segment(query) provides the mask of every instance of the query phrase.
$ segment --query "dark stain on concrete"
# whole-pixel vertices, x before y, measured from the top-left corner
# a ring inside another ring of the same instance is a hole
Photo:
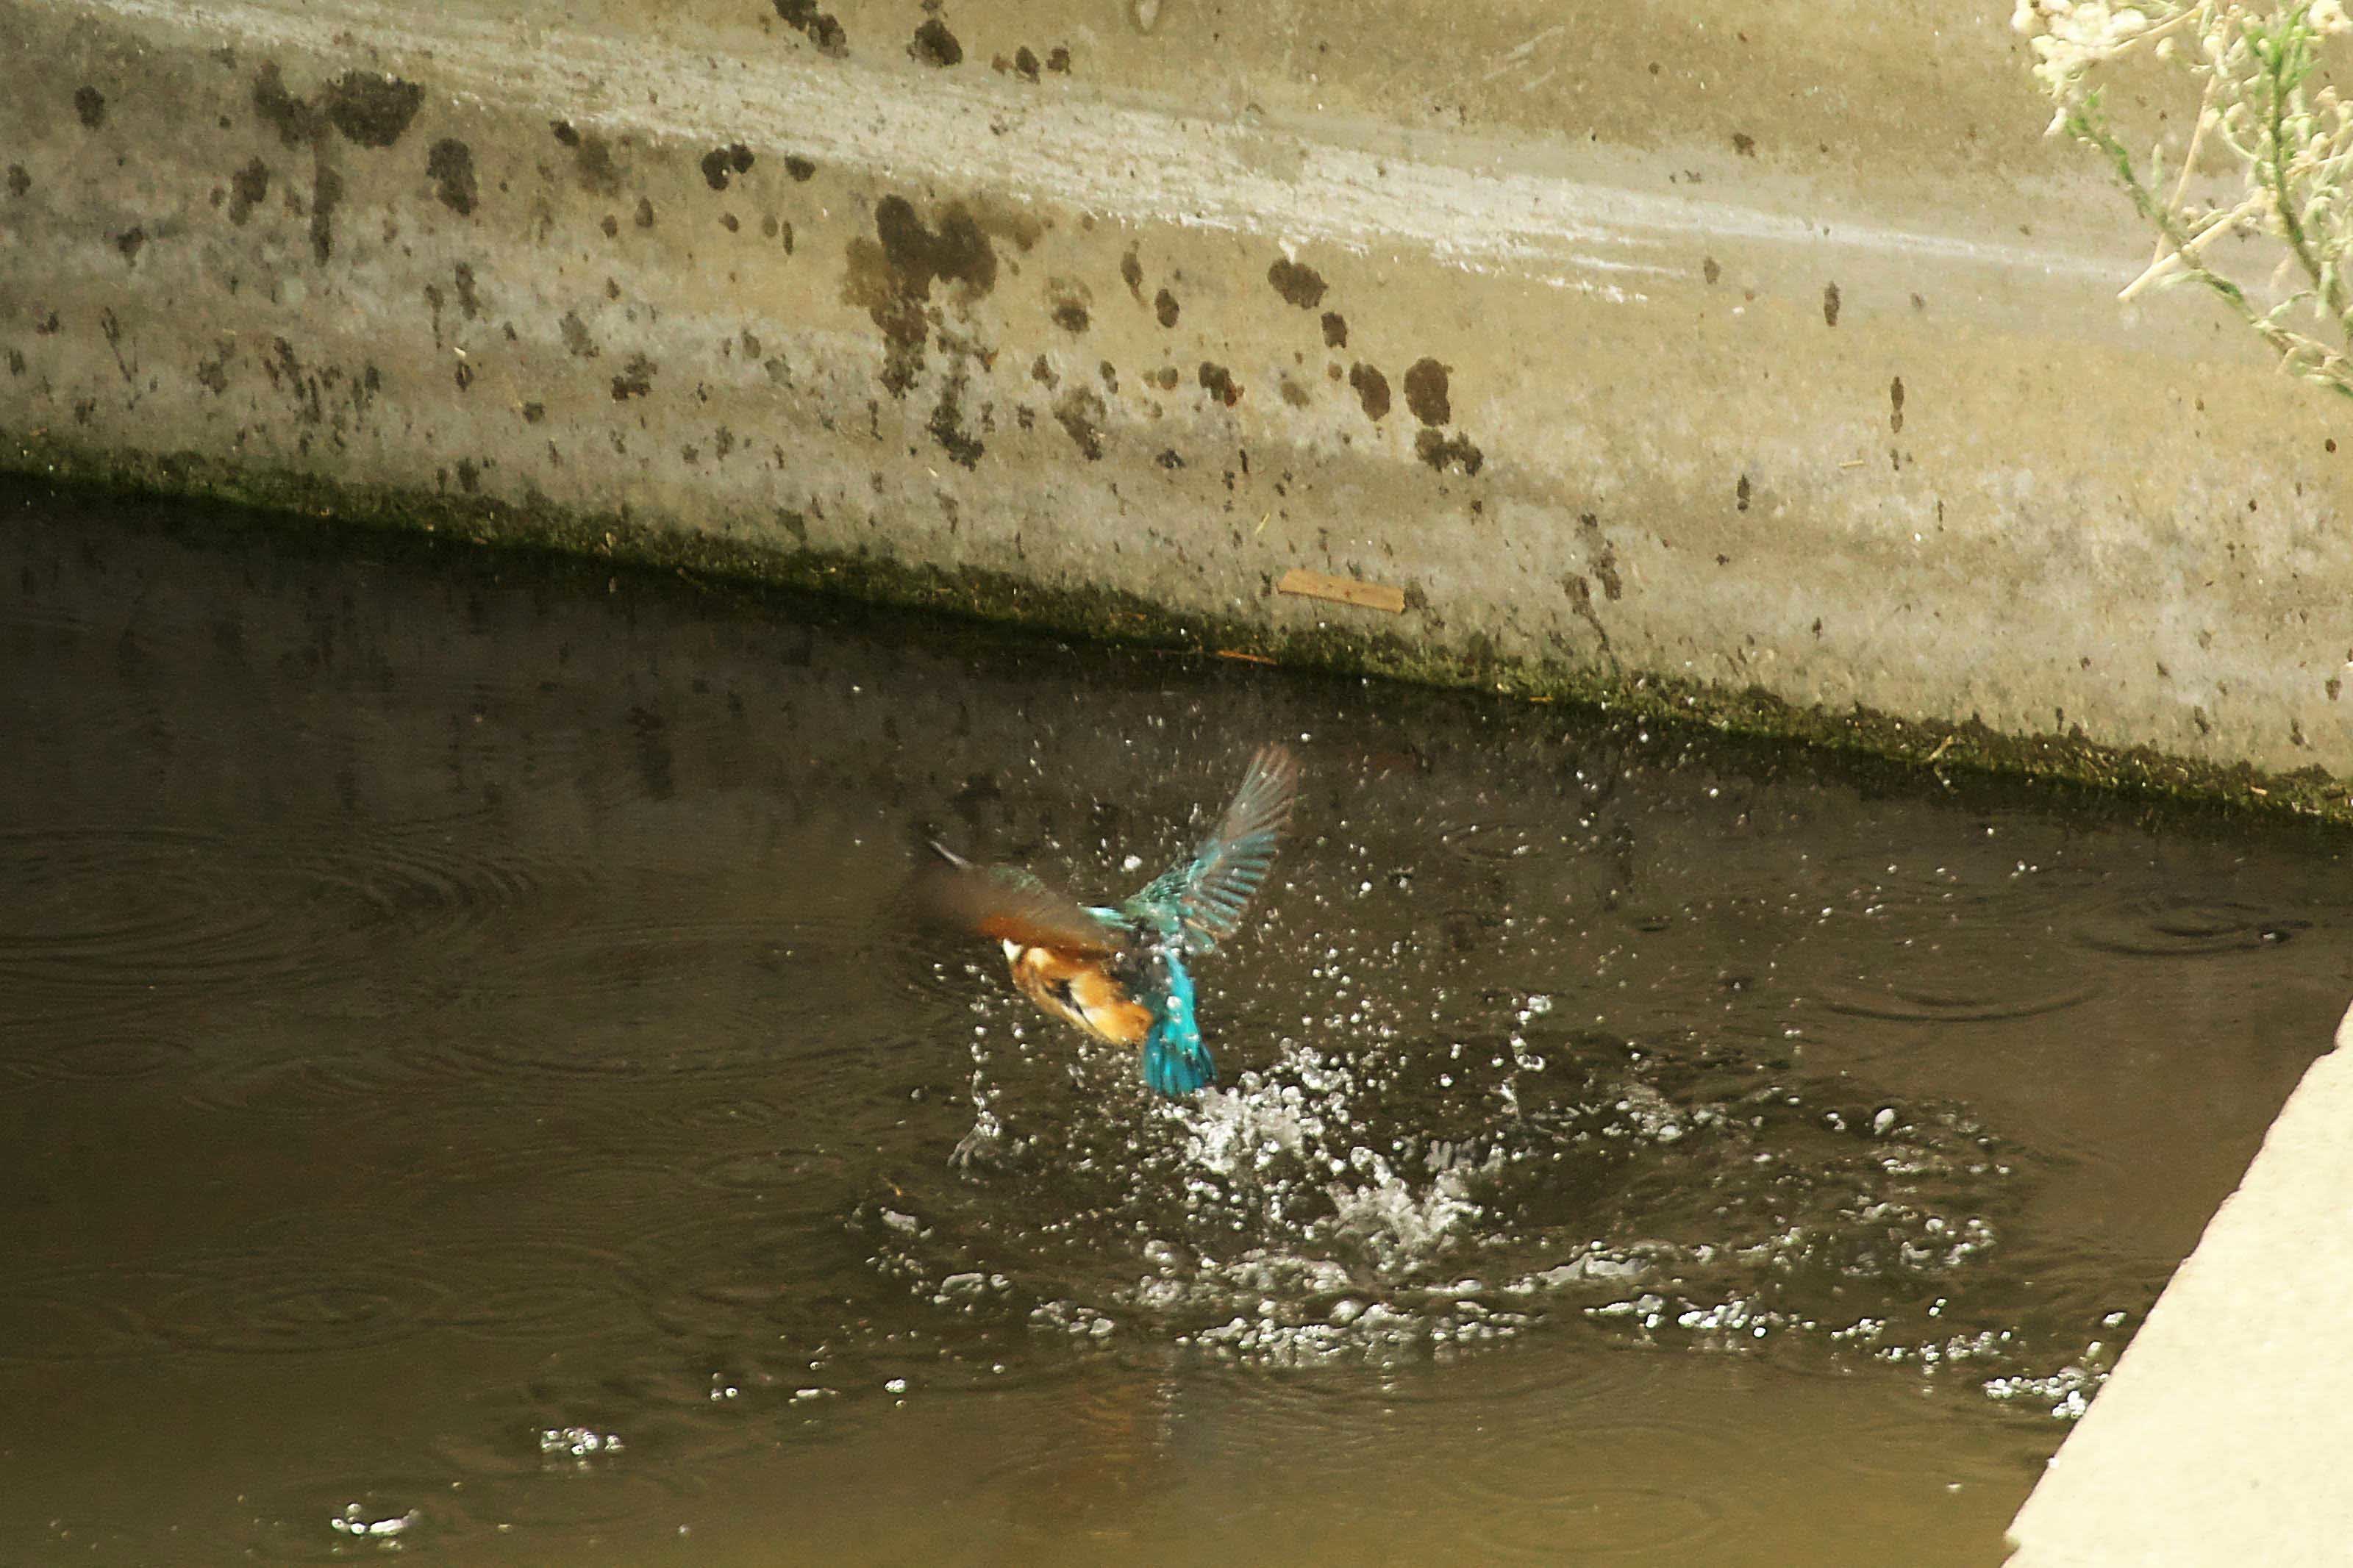
[[[917,27],[908,48],[909,56],[921,63],[941,68],[958,66],[964,58],[964,52],[960,43],[947,26],[936,16],[928,18]]]
[[[525,423],[534,425],[540,423],[544,419],[546,412],[544,405],[539,402],[528,402],[523,404],[520,411],[522,416]]]
[[[1054,403],[1052,411],[1055,418],[1088,461],[1101,460],[1103,448],[1103,423],[1107,411],[1102,398],[1090,388],[1075,385]]]
[[[1611,655],[1609,636],[1599,618],[1594,605],[1591,584],[1582,575],[1571,574],[1563,580],[1563,587],[1569,596],[1574,612],[1596,631],[1602,653]]]
[[[100,311],[100,330],[118,367],[118,372],[125,384],[134,389],[130,405],[135,406],[139,399],[136,390],[138,366],[135,342],[130,356],[123,353],[122,341],[125,335],[119,317],[111,306]]]
[[[1892,434],[1900,434],[1904,426],[1905,393],[1902,379],[1899,374],[1892,380],[1890,390],[1891,405],[1890,426]]]
[[[1243,388],[1236,384],[1226,367],[1204,360],[1198,367],[1198,377],[1199,385],[1225,405],[1231,408],[1243,396]]]
[[[617,237],[619,231],[619,223],[616,215],[608,213],[602,219],[599,226],[602,232],[609,238]]]
[[[639,196],[634,217],[635,226],[641,229],[649,229],[656,226],[655,210],[649,197]]]
[[[1840,290],[1834,281],[1827,285],[1824,291],[1822,310],[1825,322],[1829,327],[1836,328],[1841,308]]]
[[[1006,62],[1001,56],[993,63],[997,70],[1010,70],[1031,84],[1039,81],[1041,66],[1039,58],[1029,47],[1024,45],[1018,47],[1011,62]]]
[[[13,348],[8,351],[7,359],[11,376],[23,376],[28,364],[21,352]]]
[[[1467,476],[1475,476],[1483,466],[1483,453],[1461,434],[1449,439],[1435,428],[1425,428],[1416,434],[1416,456],[1434,470],[1442,472],[1450,465],[1457,466]]]
[[[560,331],[565,346],[575,357],[590,358],[597,357],[600,352],[577,310],[566,311],[559,323]]]
[[[276,131],[285,147],[295,148],[311,140],[316,126],[316,119],[308,103],[286,91],[280,68],[275,62],[266,62],[257,74],[252,90],[252,100],[257,114]]]
[[[1145,378],[1147,382],[1156,385],[1164,392],[1173,392],[1182,379],[1179,372],[1175,365],[1164,365],[1155,373],[1147,373]]]
[[[1280,380],[1279,392],[1285,404],[1295,408],[1307,408],[1311,403],[1311,395],[1306,388],[1285,374]]]
[[[1744,132],[1735,132],[1731,138],[1736,153],[1741,156],[1754,158],[1756,154],[1757,144],[1753,136]]]
[[[290,148],[320,142],[330,128],[355,145],[380,150],[394,145],[407,130],[422,104],[423,88],[398,78],[374,72],[346,71],[322,87],[315,105],[289,92],[276,62],[266,62],[256,75],[251,99],[258,115],[276,131],[282,143]]]
[[[1736,510],[1746,513],[1750,508],[1752,494],[1751,480],[1744,474],[1739,477],[1736,489]]]
[[[227,384],[227,363],[234,351],[228,344],[223,343],[214,357],[201,361],[194,375],[197,383],[216,396],[225,393]]]
[[[6,182],[9,192],[13,197],[21,198],[29,192],[32,183],[30,175],[22,164],[11,163],[7,169]]]
[[[1074,335],[1087,331],[1091,320],[1090,311],[1091,293],[1082,282],[1069,279],[1054,279],[1050,284],[1050,316],[1057,326]]]
[[[848,246],[843,302],[864,308],[887,342],[883,385],[894,396],[902,396],[923,366],[932,317],[931,297],[934,284],[955,284],[957,302],[966,305],[994,289],[998,260],[990,241],[972,215],[961,204],[950,204],[938,214],[936,231],[926,225],[906,198],[892,195],[876,204],[876,239],[853,238]]]
[[[1056,46],[1050,51],[1046,60],[1046,68],[1050,72],[1068,75],[1071,68],[1071,55],[1067,46]]]
[[[461,216],[470,216],[477,201],[478,188],[470,147],[465,142],[450,137],[437,141],[429,150],[426,173],[435,182],[437,197],[450,210]]]
[[[1098,366],[1098,373],[1109,393],[1117,394],[1119,380],[1116,369],[1109,360],[1100,361]]]
[[[628,361],[622,372],[611,379],[611,396],[617,402],[649,395],[652,377],[658,370],[659,366],[643,353],[634,353]]]
[[[1424,426],[1437,426],[1449,423],[1451,417],[1449,384],[1450,366],[1425,356],[1408,369],[1403,377],[1404,395],[1409,408]]]
[[[787,175],[797,183],[806,183],[814,177],[817,171],[817,164],[807,157],[796,154],[787,154],[784,161]]]
[[[1050,390],[1059,384],[1060,378],[1044,354],[1040,353],[1034,358],[1029,372],[1030,379]]]
[[[960,372],[948,380],[927,423],[927,430],[951,460],[973,470],[985,451],[985,444],[964,428],[962,400],[966,385],[966,377]]]
[[[798,31],[823,54],[835,58],[846,58],[848,52],[846,35],[840,24],[831,14],[820,11],[813,0],[773,0],[778,17]]]
[[[1321,318],[1323,340],[1326,348],[1336,349],[1345,348],[1348,341],[1348,328],[1345,316],[1335,310],[1324,312]]]
[[[1579,517],[1580,538],[1594,578],[1599,582],[1608,599],[1615,603],[1622,597],[1623,586],[1612,547],[1602,533],[1597,514],[1588,512]]]
[[[600,195],[617,196],[621,194],[623,184],[622,175],[606,139],[593,132],[581,134],[575,154],[576,176],[585,189]]]
[[[258,156],[231,174],[227,214],[232,224],[241,226],[248,222],[252,210],[267,197],[271,176],[269,167]]]
[[[1180,304],[1167,289],[1162,288],[1156,294],[1154,304],[1156,318],[1163,328],[1171,329],[1176,326],[1180,316]]]
[[[1168,471],[1175,471],[1182,468],[1186,466],[1184,458],[1173,447],[1163,449],[1154,459],[1156,465]]]
[[[1141,304],[1143,300],[1141,286],[1144,277],[1138,251],[1133,246],[1121,257],[1120,274],[1134,298]]]
[[[1271,267],[1268,275],[1269,281],[1288,303],[1303,310],[1314,310],[1319,305],[1326,291],[1326,283],[1315,270],[1285,258],[1277,259]]]
[[[1703,261],[1703,274],[1704,281],[1711,287],[1718,282],[1721,276],[1721,267],[1713,257],[1705,257]]]
[[[423,88],[397,78],[372,72],[348,71],[337,76],[322,89],[319,106],[328,123],[355,145],[381,149],[394,145],[408,128],[422,102]]]
[[[274,337],[269,353],[257,356],[274,388],[285,393],[294,406],[296,418],[304,425],[316,426],[324,422],[323,390],[321,377],[305,370],[288,338]]]
[[[102,126],[106,110],[105,96],[92,86],[83,85],[75,90],[73,100],[78,119],[85,129],[94,131]]]
[[[127,263],[135,265],[138,255],[148,241],[142,226],[133,226],[116,238],[115,247]]]
[[[1392,406],[1391,390],[1385,375],[1375,366],[1362,362],[1353,364],[1348,374],[1349,384],[1357,395],[1364,412],[1368,418],[1377,422],[1384,418]]]
[[[746,172],[754,165],[754,156],[744,144],[739,142],[712,149],[699,162],[705,182],[712,191],[723,191],[728,188],[733,175]]]
[[[323,266],[332,255],[332,216],[343,195],[343,183],[340,174],[325,163],[323,148],[314,149],[313,185],[309,223],[309,230],[315,262]]]
[[[566,120],[550,121],[552,132],[559,143],[575,152],[577,174],[584,187],[599,195],[617,195],[621,188],[621,176],[606,139],[594,132],[583,133]]]
[[[460,310],[465,318],[470,321],[478,318],[481,310],[481,301],[478,289],[474,271],[470,264],[461,261],[455,264],[453,272],[455,289]]]
[[[470,363],[460,361],[454,368],[454,381],[458,390],[462,393],[468,390],[473,383],[475,374]]]

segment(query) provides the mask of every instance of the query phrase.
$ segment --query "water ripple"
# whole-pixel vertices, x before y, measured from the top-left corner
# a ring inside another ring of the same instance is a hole
[[[2313,927],[2312,920],[2260,906],[2178,895],[2148,894],[2108,902],[2083,916],[2074,940],[2094,951],[2128,956],[2174,957],[2260,951],[2284,946]]]

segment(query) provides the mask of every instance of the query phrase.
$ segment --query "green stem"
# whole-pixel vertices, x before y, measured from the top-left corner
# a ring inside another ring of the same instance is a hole
[[[2284,367],[2328,386],[2347,398],[2353,398],[2345,360],[2317,342],[2284,329],[2255,309],[2239,286],[2203,264],[2174,212],[2140,181],[2130,153],[2114,135],[2092,120],[2089,112],[2081,110],[2069,117],[2069,130],[2105,153],[2113,163],[2141,216],[2158,231],[2188,275],[2224,300],[2244,323],[2281,357]]]

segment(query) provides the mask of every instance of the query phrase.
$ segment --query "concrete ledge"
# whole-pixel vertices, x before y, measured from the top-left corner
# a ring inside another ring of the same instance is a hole
[[[2347,1455],[2353,1450],[2353,1359],[2343,1351],[2348,1305],[2353,1303],[2353,1011],[2337,1031],[2336,1050],[2315,1062],[2273,1126],[2238,1190],[2220,1209],[2011,1527],[2011,1568],[2225,1568],[2337,1565],[2353,1559],[2353,1489],[2347,1485]]]
[[[572,5],[0,0],[0,46],[44,68],[0,115],[0,464],[810,579],[1115,635],[1173,628],[1246,651],[1620,702],[1889,752],[2224,795],[2353,817],[2353,730],[2343,722],[2353,556],[2335,542],[2353,485],[2325,408],[2178,295],[2128,314],[2110,298],[2140,253],[2099,171],[2051,143],[2002,17],[1936,0],[1894,24],[1641,5],[1569,24],[1539,5],[1356,7],[1348,16],[1062,0],[927,11],[913,1],[575,0]],[[1395,589],[1396,613],[1279,594],[1293,567]]]

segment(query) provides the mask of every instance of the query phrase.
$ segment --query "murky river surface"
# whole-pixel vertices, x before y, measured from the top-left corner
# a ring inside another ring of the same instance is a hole
[[[321,546],[14,489],[0,496],[0,1561],[193,1564],[402,1555],[467,1563],[1994,1563],[2003,1526],[2353,992],[2353,891],[2336,840],[2150,818],[2053,791],[1914,779],[1543,709],[1508,709],[1180,656],[1083,651],[652,579],[385,543]],[[1267,739],[1289,738],[1309,769],[1299,826],[1253,927],[1199,974],[1227,1087],[1176,1109],[1015,997],[993,952],[909,924],[902,885],[921,836],[1033,865],[1089,897],[1125,890],[1176,855]]]

